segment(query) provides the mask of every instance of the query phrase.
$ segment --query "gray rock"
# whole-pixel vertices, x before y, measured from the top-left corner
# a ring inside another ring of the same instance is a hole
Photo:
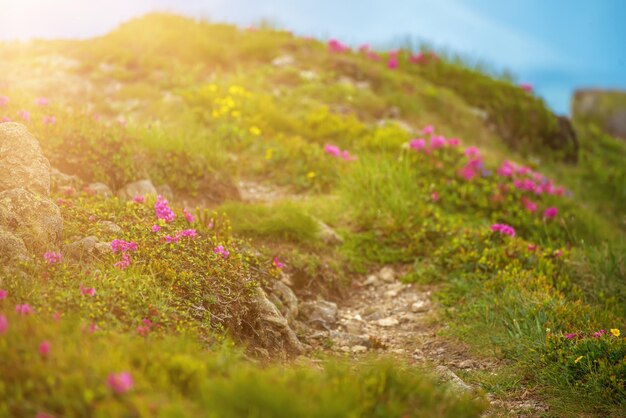
[[[367,351],[367,347],[362,345],[355,345],[351,347],[351,352],[356,354],[357,353],[363,353]]]
[[[440,365],[435,369],[437,374],[441,377],[441,379],[449,383],[452,388],[459,392],[469,392],[473,389],[461,379],[453,372],[446,366]]]
[[[377,322],[378,325],[384,327],[391,327],[395,326],[399,324],[399,320],[393,317],[388,317],[380,319]]]
[[[265,334],[266,345],[280,345],[288,352],[299,354],[304,351],[304,347],[295,334],[293,330],[289,327],[287,319],[282,315],[278,309],[268,298],[262,288],[258,287],[255,289],[254,302],[258,310],[259,319],[263,324],[262,332]]]
[[[37,254],[41,254],[46,251],[57,247],[61,237],[63,222],[59,208],[48,198],[34,193],[22,187],[0,192],[0,226],[13,235],[21,240],[28,250]]]
[[[28,252],[24,243],[21,239],[0,225],[0,261],[4,261],[21,259],[27,257]]]
[[[77,260],[86,260],[103,255],[112,251],[109,243],[99,242],[95,236],[89,236],[63,246],[63,254],[69,258]]]
[[[316,220],[319,227],[318,232],[318,236],[320,240],[327,244],[332,245],[337,245],[343,243],[343,238],[339,235],[330,227],[326,224],[320,220]]]
[[[50,192],[50,165],[47,159],[45,158],[38,142],[29,132],[26,127],[18,123],[1,123],[0,128],[0,192],[20,187],[33,193],[48,196]]]
[[[378,273],[378,277],[383,281],[388,283],[393,282],[395,278],[395,274],[394,270],[390,267],[388,266],[384,266]]]
[[[411,304],[410,308],[411,312],[418,313],[427,311],[429,307],[429,303],[423,300],[419,300]]]
[[[113,195],[112,191],[111,190],[106,184],[98,182],[96,182],[88,185],[86,189],[87,189],[87,191],[93,194],[102,196],[106,198],[112,197]]]
[[[50,172],[51,190],[58,191],[70,189],[76,190],[80,189],[81,183],[80,178],[74,175],[69,175],[62,172],[55,168],[51,168]]]
[[[288,321],[291,326],[293,324],[298,315],[298,300],[291,288],[281,281],[276,281],[273,286],[271,292],[280,302],[277,306],[283,315]]]
[[[122,228],[113,222],[109,221],[99,221],[97,225],[103,232],[105,232],[114,234],[118,234],[122,232]]]
[[[170,201],[174,199],[175,196],[172,188],[168,185],[165,184],[163,185],[156,186],[156,190],[157,194],[162,196],[168,200]]]
[[[368,275],[366,279],[363,284],[365,286],[375,286],[379,285],[379,280],[377,276],[375,275]]]
[[[130,200],[137,196],[157,195],[157,190],[149,179],[145,179],[133,182],[126,185],[121,189],[117,191],[117,196],[121,198]]]
[[[300,304],[300,311],[302,315],[308,323],[313,323],[321,326],[325,328],[328,328],[334,325],[337,321],[337,313],[338,309],[335,303],[323,300],[318,300],[314,301],[307,301]]]

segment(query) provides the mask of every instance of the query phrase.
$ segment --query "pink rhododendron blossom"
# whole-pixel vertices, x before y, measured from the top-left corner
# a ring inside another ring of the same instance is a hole
[[[5,315],[4,314],[0,314],[0,335],[1,335],[7,332],[8,328],[8,321]]]
[[[534,202],[524,197],[523,199],[522,197],[522,202],[526,210],[532,213],[533,211],[534,213],[537,209],[537,204]]]
[[[0,289],[0,300],[5,300],[8,294],[8,292],[6,290],[2,289]]]
[[[183,237],[190,237],[192,238],[197,236],[197,233],[195,229],[188,229],[180,232],[180,235]]]
[[[139,203],[144,203],[145,199],[145,197],[140,195],[138,195],[133,198],[133,200],[134,202]]]
[[[32,308],[27,304],[19,304],[15,306],[15,309],[16,313],[23,315],[28,315],[33,313],[34,312]]]
[[[55,418],[54,416],[44,412],[39,411],[41,412],[38,412],[35,418]]]
[[[218,246],[214,248],[214,253],[222,255],[223,258],[226,259],[229,257],[230,252],[221,245]]]
[[[377,53],[373,51],[369,51],[367,54],[367,56],[370,60],[375,61],[379,61],[381,60],[381,56]]]
[[[511,177],[514,175],[515,171],[515,165],[510,162],[506,160],[504,160],[501,165],[498,169],[497,171],[498,175],[505,177]]]
[[[49,251],[45,253],[44,253],[43,257],[46,262],[50,265],[54,264],[59,263],[62,261],[62,256],[61,252],[57,252]]]
[[[13,121],[9,118],[10,117],[4,116],[0,118],[0,123],[4,123]]]
[[[555,207],[548,207],[543,213],[543,217],[546,219],[552,219],[556,217],[558,213],[558,209]]]
[[[435,202],[439,201],[440,200],[440,196],[438,192],[436,191],[435,191],[431,193],[431,200]]]
[[[183,211],[184,216],[189,223],[193,223],[195,220],[194,216],[190,213],[188,212],[186,208],[184,208]]]
[[[393,57],[390,57],[387,63],[387,67],[392,70],[394,70],[398,68],[398,59],[399,58],[391,56]]]
[[[480,158],[480,152],[478,148],[471,146],[472,147],[467,147],[464,152],[464,155],[468,157],[468,158],[475,159]]]
[[[133,380],[131,375],[127,372],[121,372],[119,373],[112,373],[108,375],[107,380],[107,384],[111,390],[117,394],[122,394],[132,389],[133,385]]]
[[[371,50],[369,49],[371,49],[369,44],[362,44],[358,49],[358,50],[360,53],[365,54]]]
[[[39,346],[39,354],[44,358],[48,356],[50,351],[51,345],[51,343],[47,340],[42,342],[41,343]]]
[[[330,52],[335,53],[341,53],[346,52],[350,50],[350,48],[343,44],[339,41],[335,39],[332,39],[328,41],[328,47]]]
[[[528,251],[534,252],[537,248],[538,247],[534,244],[527,244],[529,245],[527,247]]]
[[[430,140],[430,145],[433,149],[437,149],[442,148],[445,146],[446,142],[445,137],[441,136],[432,136]]]
[[[136,330],[137,330],[138,335],[145,337],[149,334],[150,328],[149,326],[143,325],[142,326],[138,326]]]
[[[122,255],[122,259],[114,264],[114,267],[120,269],[120,270],[124,270],[129,267],[132,263],[132,259],[129,253],[125,253]]]
[[[593,337],[598,338],[602,337],[603,335],[607,334],[607,331],[604,329],[600,329],[602,330],[593,333]]]
[[[5,96],[0,96],[0,107],[5,107],[10,102],[9,97]]]
[[[61,320],[61,316],[62,316],[60,312],[54,312],[52,315],[53,320],[57,321],[57,322]]]
[[[337,157],[341,156],[341,149],[338,147],[334,145],[327,144],[326,146],[325,144],[324,151],[328,154]]]
[[[284,263],[280,262],[277,256],[273,260],[273,265],[278,269],[283,269],[284,267]]]
[[[35,104],[42,107],[48,106],[50,102],[49,99],[43,97],[39,97],[35,99]]]
[[[425,135],[433,134],[434,133],[434,129],[433,125],[427,125],[422,129],[422,133]]]
[[[25,110],[21,110],[17,112],[18,115],[23,121],[28,122],[31,120],[30,112]]]
[[[425,140],[421,138],[416,138],[418,139],[414,139],[410,140],[409,144],[410,148],[415,149],[413,150],[419,151],[423,150],[426,146],[426,142]]]
[[[43,119],[43,123],[46,125],[52,125],[56,124],[56,117],[54,116],[44,116]]]
[[[137,251],[138,248],[136,243],[134,242],[129,242],[122,240],[118,239],[114,239],[110,244],[111,249],[113,253],[123,253],[131,251]]]
[[[525,92],[530,93],[533,91],[533,87],[531,84],[527,83],[521,83],[520,86]]]
[[[175,236],[168,235],[164,237],[166,243],[175,243],[179,241],[180,241],[180,234],[173,235]]]
[[[356,156],[354,156],[350,155],[349,151],[345,150],[341,152],[341,158],[346,161],[354,161],[358,159]]]
[[[152,226],[151,229],[152,232],[157,232],[161,230],[161,227],[160,226],[155,224],[155,225]]]
[[[515,232],[514,228],[509,225],[505,224],[494,224],[489,228],[494,232],[499,232],[500,234],[507,235],[513,237],[515,236]]]
[[[450,147],[456,147],[460,145],[460,139],[456,138],[449,138],[447,141],[447,146]]]
[[[87,296],[91,296],[91,297],[95,296],[96,292],[95,288],[92,287],[88,288],[84,287],[81,283],[80,288],[80,293],[83,295]]]
[[[154,206],[156,215],[158,219],[162,219],[169,223],[173,221],[175,217],[175,215],[171,208],[169,207],[167,199],[166,199],[159,195],[156,202]]]

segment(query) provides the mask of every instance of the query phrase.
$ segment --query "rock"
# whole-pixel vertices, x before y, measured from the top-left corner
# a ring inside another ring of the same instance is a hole
[[[304,352],[304,347],[295,334],[293,330],[289,327],[287,319],[283,316],[275,305],[268,299],[266,294],[260,286],[255,289],[254,302],[258,310],[259,321],[263,323],[263,327],[258,329],[265,334],[265,342],[267,346],[272,346],[279,345],[288,352],[298,354]]]
[[[362,333],[363,329],[363,324],[361,321],[349,320],[351,321],[346,321],[343,325],[345,328],[347,333],[353,335],[359,335]]]
[[[26,127],[18,123],[0,123],[0,192],[12,189],[22,188],[33,193],[49,197],[50,191],[50,165],[47,159],[45,158],[38,142],[28,131]]]
[[[384,309],[378,306],[371,305],[367,307],[361,312],[364,318],[368,321],[375,321],[380,319],[384,317],[385,315]]]
[[[350,351],[353,353],[363,353],[367,351],[367,347],[366,347],[362,345],[355,345],[351,347]]]
[[[419,300],[411,304],[410,308],[411,312],[417,313],[424,312],[428,310],[428,302],[423,300]]]
[[[0,192],[0,225],[9,233],[20,239],[28,250],[39,255],[46,251],[57,247],[61,237],[63,222],[59,208],[47,197],[36,194],[22,187]]]
[[[174,199],[175,195],[172,189],[169,185],[158,185],[160,186],[156,186],[156,190],[157,194],[162,196],[168,200],[170,201]]]
[[[382,281],[387,282],[389,283],[394,281],[395,277],[395,273],[393,269],[389,266],[385,266],[378,272],[378,276]]]
[[[16,260],[25,258],[29,255],[25,245],[23,241],[0,225],[0,261]]]
[[[301,314],[305,318],[307,322],[317,324],[327,328],[333,325],[337,322],[337,313],[338,309],[335,303],[323,300],[318,300],[316,301],[307,301],[302,303],[300,307]]]
[[[121,189],[117,191],[117,196],[123,199],[132,200],[135,196],[157,195],[157,190],[149,179],[145,179],[133,182],[126,185]]]
[[[271,293],[278,299],[279,303],[277,306],[283,315],[288,321],[291,326],[294,322],[298,315],[298,300],[291,288],[281,281],[276,281],[273,286]]]
[[[452,388],[453,388],[460,392],[469,392],[473,389],[469,385],[464,382],[453,372],[446,366],[441,365],[436,367],[436,373],[439,374],[442,379],[450,384]]]
[[[98,182],[97,182],[89,184],[86,188],[86,191],[91,194],[103,196],[103,197],[108,198],[113,196],[113,194],[111,190],[106,184]]]
[[[458,368],[463,369],[471,369],[474,367],[474,363],[472,360],[466,359],[467,360],[460,361],[457,366]]]
[[[369,275],[362,285],[367,286],[377,286],[379,283],[378,277],[375,275]]]
[[[385,318],[379,319],[377,322],[378,325],[384,327],[391,327],[399,324],[399,320],[393,317],[387,317]]]
[[[323,222],[319,220],[316,220],[319,227],[318,234],[318,238],[326,244],[331,245],[338,245],[343,243],[343,238],[336,233],[333,229]]]
[[[69,175],[62,172],[55,168],[51,168],[50,175],[51,184],[51,188],[53,191],[70,190],[76,190],[80,189],[82,183],[79,177],[75,175]]]
[[[122,228],[113,222],[109,221],[99,221],[97,224],[101,231],[108,233],[114,234],[118,234],[122,232]]]
[[[330,331],[329,336],[337,346],[349,346],[360,345],[367,346],[370,344],[367,336],[359,335],[355,335],[339,331]]]
[[[98,240],[95,236],[89,236],[63,246],[63,255],[76,260],[83,260],[104,255],[111,252],[110,243],[100,242]]]

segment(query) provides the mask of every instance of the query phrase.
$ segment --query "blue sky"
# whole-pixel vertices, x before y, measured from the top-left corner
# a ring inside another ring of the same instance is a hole
[[[267,18],[299,34],[337,38],[355,44],[365,42],[384,46],[392,40],[410,36],[488,64],[496,70],[510,69],[521,82],[530,82],[557,112],[568,113],[570,94],[578,87],[613,87],[626,89],[626,11],[626,0],[388,0],[384,1],[362,0],[126,0],[0,0],[0,39],[9,39],[89,37],[105,33],[124,21],[152,10],[167,10],[245,25]]]

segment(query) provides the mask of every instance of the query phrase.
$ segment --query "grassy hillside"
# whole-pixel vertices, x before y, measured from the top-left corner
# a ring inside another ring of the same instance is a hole
[[[487,406],[485,393],[506,399],[530,393],[550,406],[547,416],[620,416],[626,408],[626,185],[626,144],[580,122],[575,143],[566,127],[532,92],[425,51],[349,49],[336,40],[327,43],[268,28],[244,29],[156,13],[129,22],[103,37],[82,41],[41,41],[0,44],[0,120],[23,122],[39,141],[53,168],[81,179],[82,186],[57,185],[52,192],[64,218],[63,245],[91,235],[114,248],[90,260],[64,253],[61,260],[40,253],[16,263],[0,257],[0,416],[452,416],[479,416]],[[439,337],[467,345],[474,356],[498,359],[499,371],[469,370],[460,376],[485,392],[461,395],[436,382],[422,369],[389,359],[354,362],[330,358],[318,350],[282,364],[285,346],[259,317],[256,288],[269,288],[288,273],[300,298],[349,299],[353,280],[387,264],[405,272],[401,281],[433,285],[439,308],[437,320],[446,324]],[[158,189],[174,192],[169,201],[175,219],[163,218],[163,199],[146,195],[130,201],[96,195],[83,185],[100,181],[114,190],[148,177]],[[320,221],[337,231],[343,242],[325,240]],[[246,184],[266,187],[248,200]]]

